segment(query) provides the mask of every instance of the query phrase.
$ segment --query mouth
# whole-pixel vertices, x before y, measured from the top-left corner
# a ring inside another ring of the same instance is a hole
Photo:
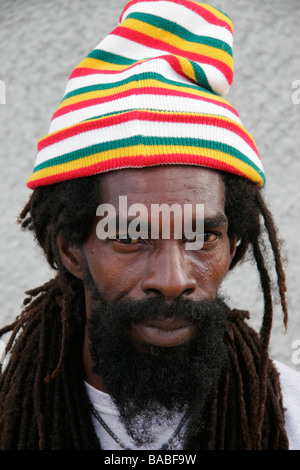
[[[146,343],[162,347],[172,347],[180,345],[195,338],[198,333],[198,326],[183,319],[173,318],[156,318],[158,319],[147,320],[137,323],[132,324],[130,335],[131,339],[135,342],[142,343]]]

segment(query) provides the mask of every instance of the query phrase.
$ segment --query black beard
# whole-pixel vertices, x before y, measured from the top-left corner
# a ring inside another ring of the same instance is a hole
[[[101,376],[102,381],[120,413],[120,419],[137,446],[151,441],[151,426],[172,418],[173,413],[186,411],[193,414],[197,409],[197,415],[201,414],[205,404],[211,395],[224,367],[228,360],[226,347],[224,343],[224,334],[227,322],[227,308],[221,298],[211,301],[197,302],[186,299],[175,300],[170,306],[160,298],[153,298],[137,301],[122,299],[110,303],[104,300],[91,279],[89,285],[93,300],[93,308],[88,324],[89,347],[93,364],[92,371]],[[128,334],[132,323],[156,317],[180,317],[197,324],[199,328],[199,334],[196,339],[178,346],[167,348],[145,344],[139,350],[131,341]]]

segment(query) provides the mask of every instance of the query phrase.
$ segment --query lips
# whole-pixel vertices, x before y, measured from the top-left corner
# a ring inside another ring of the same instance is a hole
[[[183,319],[173,318],[156,318],[158,319],[145,320],[139,323],[133,324],[131,330],[131,338],[136,342],[142,342],[163,347],[173,347],[184,343],[192,339],[196,336],[198,330],[197,326]]]

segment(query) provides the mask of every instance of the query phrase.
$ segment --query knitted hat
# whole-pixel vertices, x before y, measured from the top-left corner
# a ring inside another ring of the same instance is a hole
[[[37,157],[33,173],[26,183],[31,188],[118,169],[168,164],[198,165],[234,173],[253,181],[262,187],[265,180],[262,164],[253,138],[242,125],[237,111],[223,97],[228,91],[233,79],[233,65],[232,52],[233,32],[231,20],[222,12],[208,5],[188,0],[133,0],[127,4],[120,18],[120,23],[75,69],[70,76],[63,99],[54,113],[48,135],[39,141]]]

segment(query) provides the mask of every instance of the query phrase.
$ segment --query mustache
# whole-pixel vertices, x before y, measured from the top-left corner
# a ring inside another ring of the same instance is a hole
[[[175,318],[179,318],[194,324],[202,326],[209,318],[218,316],[221,311],[223,319],[225,318],[224,313],[228,309],[222,297],[219,294],[215,300],[208,300],[197,301],[187,298],[179,298],[171,302],[167,302],[163,299],[159,297],[152,297],[140,300],[135,300],[127,298],[119,299],[112,302],[107,301],[101,297],[98,291],[92,294],[92,299],[94,304],[93,310],[97,312],[101,319],[103,326],[111,331],[112,334],[117,331],[130,329],[131,325],[146,320]]]

